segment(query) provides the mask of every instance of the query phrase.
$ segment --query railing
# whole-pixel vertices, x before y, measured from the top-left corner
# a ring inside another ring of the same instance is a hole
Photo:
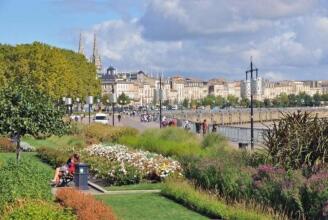
[[[232,126],[217,126],[217,130],[216,132],[222,135],[231,141],[234,142],[250,143],[251,132],[251,128]],[[263,133],[269,128],[254,128],[254,143],[257,144],[263,144]],[[191,127],[190,131],[196,133],[196,127],[195,123],[190,123],[190,127]],[[181,121],[182,120],[178,121],[178,126],[181,127],[183,126],[183,122]],[[212,132],[212,125],[210,125],[209,128],[209,132]]]

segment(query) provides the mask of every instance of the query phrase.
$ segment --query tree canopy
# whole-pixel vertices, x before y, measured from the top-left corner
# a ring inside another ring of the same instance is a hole
[[[100,94],[100,82],[96,78],[96,67],[91,63],[82,55],[69,50],[54,47],[41,43],[35,42],[32,44],[23,44],[15,46],[5,45],[0,45],[0,87],[14,81],[19,82],[26,81],[33,87],[43,92],[53,98],[57,100],[62,97],[66,96],[85,98],[88,94],[95,95]]]
[[[53,135],[51,134],[61,135],[66,131],[67,125],[63,120],[64,111],[61,110],[59,106],[55,106],[53,101],[50,97],[26,84],[20,85],[16,85],[8,84],[0,90],[0,104],[1,108],[0,115],[0,134],[8,135],[16,139],[17,145],[16,149],[17,159],[19,159],[20,143],[20,138],[25,135],[28,134],[36,137],[40,135]]]
[[[125,93],[121,93],[117,99],[118,104],[122,105],[122,106],[130,104],[130,100],[129,96],[125,95]]]

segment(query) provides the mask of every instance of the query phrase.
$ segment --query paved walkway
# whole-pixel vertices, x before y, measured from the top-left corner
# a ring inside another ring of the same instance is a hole
[[[142,122],[140,121],[140,117],[136,116],[135,117],[131,116],[123,116],[120,123],[118,120],[115,120],[115,124],[118,126],[127,126],[135,128],[142,132],[143,131],[150,128],[159,128],[159,122]]]
[[[81,190],[82,192],[87,193],[93,195],[117,195],[134,194],[141,194],[156,193],[160,193],[161,191],[160,189],[146,190],[130,190],[112,191],[108,191],[96,184],[89,181],[88,183],[89,185],[89,189],[87,190]],[[53,187],[51,190],[52,194],[55,195],[57,190],[62,188],[58,187]]]

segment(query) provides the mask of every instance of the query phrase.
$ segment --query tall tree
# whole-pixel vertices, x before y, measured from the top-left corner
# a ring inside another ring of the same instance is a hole
[[[1,108],[0,115],[0,134],[9,135],[16,141],[16,157],[19,161],[20,153],[20,142],[22,137],[28,134],[36,137],[40,135],[53,135],[51,134],[60,135],[65,133],[68,124],[63,121],[64,112],[54,105],[53,100],[43,93],[34,88],[30,87],[28,83],[25,82],[24,84],[19,86],[10,84],[0,90],[0,104]]]
[[[130,99],[129,96],[125,95],[124,91],[123,93],[121,93],[117,99],[118,104],[123,105],[121,106],[128,105],[130,103]]]
[[[15,46],[5,45],[0,45],[0,88],[6,83],[1,83],[4,79],[8,83],[16,79],[28,79],[37,88],[53,98],[58,99],[64,96],[78,97],[83,98],[90,94],[94,96],[100,94],[100,82],[96,78],[96,67],[91,63],[82,55],[69,50],[54,47],[36,42],[32,44],[23,44]]]

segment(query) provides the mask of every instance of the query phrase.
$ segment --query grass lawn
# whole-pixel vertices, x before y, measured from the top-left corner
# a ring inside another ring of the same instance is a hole
[[[111,191],[131,190],[150,190],[161,189],[162,187],[162,183],[142,183],[138,184],[126,185],[119,186],[115,186],[105,187],[106,190]]]
[[[127,195],[112,195],[98,196],[97,198],[101,199],[107,204],[111,206],[119,218],[125,220],[154,220],[152,219],[161,220],[202,220],[207,218],[180,205],[158,194],[131,194]]]
[[[60,146],[82,145],[84,145],[84,141],[80,137],[68,135],[65,135],[61,137],[56,136],[52,136],[48,138],[44,139],[36,139],[32,137],[24,137],[23,140],[24,141],[28,143],[32,146],[36,148],[43,147],[47,147],[54,148]]]
[[[41,166],[45,167],[49,170],[49,174],[52,173],[50,174],[54,173],[54,171],[49,165],[42,162],[36,155],[36,153],[32,152],[21,152],[20,156],[22,157],[20,158],[31,158],[33,160],[37,161],[40,165]],[[16,158],[16,154],[14,153],[0,153],[0,168],[2,164],[6,162],[6,160],[10,159],[11,158],[15,159]],[[49,176],[50,179],[53,176]]]

